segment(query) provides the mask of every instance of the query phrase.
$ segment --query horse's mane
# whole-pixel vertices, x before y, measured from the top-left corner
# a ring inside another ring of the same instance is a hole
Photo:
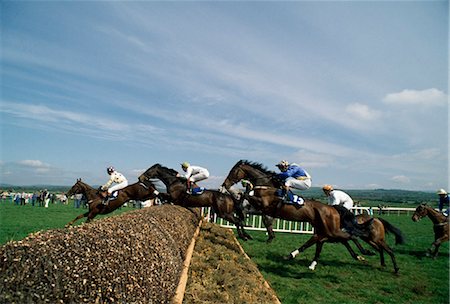
[[[178,172],[176,170],[163,166],[162,165],[158,163],[158,164],[153,165],[151,168],[157,167],[162,170],[172,175],[176,175]]]
[[[248,160],[240,160],[234,165],[233,169],[234,169],[241,165],[248,165],[257,170],[261,172],[270,176],[273,176],[277,174],[273,171],[267,169],[267,167],[262,164],[257,162],[253,162]]]

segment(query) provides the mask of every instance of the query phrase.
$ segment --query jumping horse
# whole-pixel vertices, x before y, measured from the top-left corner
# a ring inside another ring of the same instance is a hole
[[[366,252],[353,236],[341,229],[340,216],[336,209],[318,201],[305,199],[304,205],[300,207],[289,204],[285,204],[281,198],[277,195],[277,189],[270,187],[255,187],[252,194],[244,194],[245,198],[255,207],[267,215],[292,221],[309,222],[315,228],[313,236],[304,244],[299,248],[291,253],[287,258],[293,258],[301,252],[315,244],[316,248],[315,256],[309,268],[314,271],[319,259],[324,242],[341,242],[347,249],[353,258],[361,261],[363,258],[357,255],[350,246],[348,241],[353,240],[360,250],[364,253]],[[397,243],[403,243],[403,237],[400,231],[386,221],[379,219],[372,219],[365,216],[360,216],[357,221],[361,224],[361,228],[366,229],[367,234],[361,238],[374,248],[380,253],[380,262],[382,266],[385,266],[383,251],[386,251],[390,255],[394,268],[395,274],[399,270],[392,250],[387,245],[385,241],[385,230],[389,231],[395,234]],[[227,188],[239,181],[238,178],[243,178],[243,169],[240,169],[242,174],[229,174],[222,186]],[[246,162],[247,168],[251,167],[272,178],[271,171],[263,172],[260,165],[257,165]]]
[[[148,181],[140,182],[129,185],[123,189],[119,190],[118,195],[115,199],[111,200],[105,206],[102,202],[103,198],[97,189],[93,188],[79,179],[77,181],[67,193],[68,197],[75,194],[81,193],[88,199],[88,211],[78,216],[66,225],[66,227],[73,225],[78,220],[84,217],[87,217],[86,222],[89,222],[99,214],[107,214],[112,212],[117,209],[130,200],[137,200],[146,201],[144,200],[155,198],[158,193],[152,183]]]
[[[431,258],[436,258],[441,244],[445,242],[449,241],[449,221],[447,217],[426,204],[420,204],[416,209],[412,217],[413,222],[417,222],[424,217],[428,216],[433,224],[433,228],[435,236],[435,241],[431,245],[431,246],[428,250],[427,255],[433,257]]]
[[[248,180],[251,184],[251,190],[263,187],[269,187],[276,188],[280,186],[280,182],[276,178],[276,173],[272,171],[267,170],[262,164],[245,160],[239,160],[232,168],[221,187],[221,191],[227,191],[236,197],[237,197],[236,193],[230,188],[236,183],[244,179]],[[275,238],[275,234],[273,230],[273,224],[274,218],[261,212],[255,208],[250,204],[245,204],[244,200],[242,195],[239,195],[239,208],[241,209],[244,216],[243,220],[245,220],[245,215],[250,214],[261,215],[263,223],[266,228],[268,235],[267,243],[270,243]]]
[[[167,196],[170,201],[177,205],[180,205],[187,208],[194,207],[212,207],[218,216],[236,225],[238,236],[244,240],[248,240],[252,237],[245,232],[243,222],[234,214],[235,210],[236,201],[231,195],[222,193],[216,190],[205,190],[202,194],[198,195],[188,194],[187,189],[186,182],[177,176],[178,171],[163,166],[160,164],[155,164],[144,172],[138,179],[143,182],[152,179],[160,179],[166,186],[168,195],[161,197],[167,201]],[[194,184],[190,186],[193,188],[199,187]]]

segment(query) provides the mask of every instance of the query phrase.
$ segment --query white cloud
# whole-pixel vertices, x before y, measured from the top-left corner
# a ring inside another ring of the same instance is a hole
[[[448,96],[443,92],[435,88],[423,90],[412,90],[406,89],[400,92],[387,94],[382,101],[388,104],[407,105],[442,105],[446,103]]]
[[[23,161],[19,161],[18,163],[25,166],[37,168],[49,167],[49,165],[39,160],[21,160]]]
[[[375,120],[381,117],[381,112],[376,110],[371,109],[370,107],[364,104],[356,103],[352,103],[354,104],[347,105],[346,109],[345,109],[347,113],[349,113],[353,118],[357,118],[363,120]]]
[[[406,184],[408,184],[410,182],[410,178],[406,176],[402,175],[396,175],[398,176],[394,176],[390,179],[393,181],[397,183]]]

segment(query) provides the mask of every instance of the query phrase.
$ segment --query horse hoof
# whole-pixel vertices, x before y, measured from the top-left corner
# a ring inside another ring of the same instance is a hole
[[[357,260],[361,261],[365,261],[365,258],[361,256],[358,255],[357,258]]]
[[[314,260],[308,268],[313,271],[314,271],[317,264],[316,260],[315,262]]]
[[[295,258],[290,254],[288,255],[283,257],[284,260],[292,260]]]

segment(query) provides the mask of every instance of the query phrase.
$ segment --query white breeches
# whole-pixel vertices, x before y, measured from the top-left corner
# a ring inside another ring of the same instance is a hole
[[[119,190],[124,188],[129,185],[127,181],[123,181],[123,182],[113,186],[108,189],[108,193],[110,194],[117,190]]]
[[[206,169],[205,171],[200,172],[189,177],[189,181],[192,182],[196,182],[207,179],[209,177],[209,173]]]
[[[288,177],[285,181],[285,186],[294,188],[300,190],[306,190],[310,188],[311,186],[311,180],[310,178],[302,179],[297,179],[292,177]]]

